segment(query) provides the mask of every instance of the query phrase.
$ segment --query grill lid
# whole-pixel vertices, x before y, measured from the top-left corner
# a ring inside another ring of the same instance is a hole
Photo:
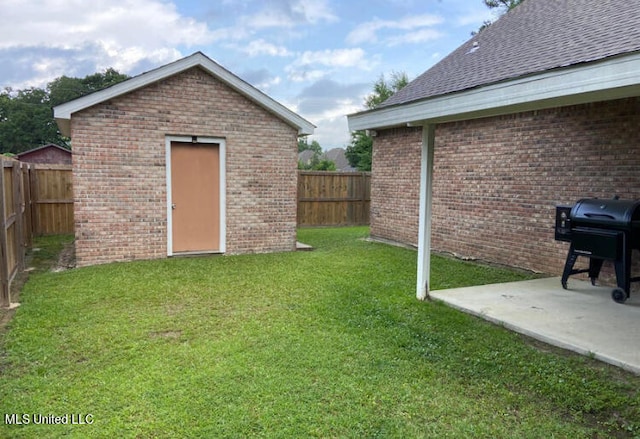
[[[614,228],[630,228],[636,226],[640,220],[640,200],[598,199],[596,198],[580,199],[570,212],[570,216],[573,226],[584,226]]]

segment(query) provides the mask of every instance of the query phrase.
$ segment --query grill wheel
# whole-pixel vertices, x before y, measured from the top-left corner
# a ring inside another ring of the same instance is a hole
[[[613,300],[618,303],[623,303],[626,301],[627,297],[627,293],[621,288],[615,288],[614,290],[613,288],[611,295]]]

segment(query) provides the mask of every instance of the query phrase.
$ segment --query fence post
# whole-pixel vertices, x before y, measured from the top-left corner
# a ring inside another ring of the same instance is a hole
[[[9,260],[8,256],[6,216],[5,195],[5,186],[4,171],[5,161],[0,159],[0,235],[0,306],[7,308],[11,307],[11,301],[9,283]]]
[[[21,163],[22,172],[21,175],[21,180],[23,199],[22,205],[23,207],[23,225],[24,237],[25,251],[32,246],[33,234],[32,214],[31,197],[31,193],[30,176],[32,165],[28,163]]]
[[[23,270],[25,263],[25,256],[24,233],[23,228],[24,226],[22,205],[23,207],[23,195],[21,181],[21,162],[17,161],[12,163],[13,165],[12,173],[13,187],[13,197],[15,217],[14,243],[16,255],[16,264],[15,271],[16,273]]]
[[[35,166],[33,166],[29,174],[31,194],[31,217],[32,225],[31,223],[32,232],[35,236],[40,234],[40,220],[38,212],[38,174],[37,170]]]

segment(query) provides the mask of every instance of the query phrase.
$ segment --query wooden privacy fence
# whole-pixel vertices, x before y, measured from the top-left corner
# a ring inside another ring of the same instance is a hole
[[[0,247],[0,307],[11,307],[10,286],[17,273],[24,269],[26,248],[30,246],[34,235],[53,233],[73,233],[73,200],[71,180],[71,165],[36,165],[13,160],[0,159],[2,174],[0,178]]]
[[[321,171],[298,171],[298,199],[297,222],[299,226],[332,226],[369,225],[369,215],[371,176],[370,172],[343,172]]]
[[[0,179],[0,211],[2,212],[0,226],[0,306],[7,307],[11,306],[10,293],[10,285],[15,276],[24,266],[25,248],[32,243],[32,229],[30,225],[30,181],[28,175],[32,165],[10,160],[1,160],[2,175]]]
[[[34,235],[44,235],[74,232],[73,199],[72,170],[71,165],[52,165],[36,164],[34,169],[30,173],[32,192],[31,209],[33,213],[32,227]]]

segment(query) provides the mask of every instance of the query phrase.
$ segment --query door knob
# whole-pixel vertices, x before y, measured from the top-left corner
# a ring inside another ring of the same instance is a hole
[[[175,210],[176,209],[176,205],[177,204],[173,203],[171,205],[172,210]]]

